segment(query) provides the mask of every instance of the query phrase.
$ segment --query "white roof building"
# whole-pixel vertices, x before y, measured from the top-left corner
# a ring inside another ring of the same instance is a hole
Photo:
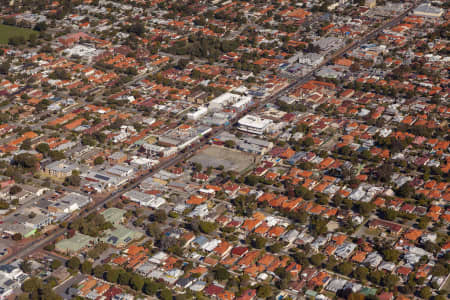
[[[134,168],[126,165],[120,164],[122,165],[115,165],[112,167],[106,170],[106,173],[108,173],[115,176],[124,177],[131,176],[134,172]]]
[[[87,205],[92,200],[88,197],[77,193],[72,192],[72,193],[66,195],[61,198],[57,199],[55,204],[51,205],[52,207],[56,208],[65,213],[71,213]]]
[[[331,280],[326,287],[326,290],[335,293],[340,290],[344,288],[348,281],[344,279],[334,278],[336,279]]]
[[[356,249],[357,245],[353,243],[344,243],[343,245],[339,246],[336,250],[334,254],[339,257],[343,259],[347,259],[355,249]]]
[[[145,193],[136,190],[132,190],[127,192],[123,195],[123,196],[131,201],[139,203],[139,205],[156,209],[158,208],[165,203],[167,201],[163,198],[153,195]]]
[[[429,3],[424,3],[420,5],[413,11],[414,15],[425,17],[435,18],[440,17],[443,15],[444,11],[442,8],[435,7],[433,6]]]
[[[207,204],[205,204],[207,203],[196,206],[188,215],[190,217],[198,217],[203,218],[208,215],[209,212]]]
[[[369,266],[374,268],[378,266],[382,261],[383,260],[381,256],[376,252],[373,252],[369,253],[363,262],[365,264],[369,265]]]
[[[187,118],[190,120],[199,120],[199,119],[207,114],[208,110],[206,107],[202,106],[194,110],[187,113]]]
[[[262,135],[269,127],[272,124],[272,120],[260,118],[261,117],[250,115],[246,115],[238,121],[238,126],[239,130],[255,134]]]
[[[209,102],[208,110],[211,111],[219,111],[226,106],[231,105],[231,104],[236,102],[240,99],[240,95],[227,92],[225,93],[220,95]]]

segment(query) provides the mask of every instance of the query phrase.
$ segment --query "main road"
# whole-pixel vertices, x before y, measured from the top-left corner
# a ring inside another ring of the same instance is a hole
[[[245,110],[234,119],[229,125],[214,128],[208,135],[213,136],[221,132],[228,130],[235,125],[242,115],[260,110],[266,103],[272,102],[313,78],[314,74],[322,67],[328,64],[345,53],[369,41],[375,37],[383,30],[397,24],[416,7],[422,2],[420,1],[401,14],[385,22],[377,28],[367,33],[357,40],[347,45],[335,53],[326,58],[323,63],[318,66],[311,71],[277,92]],[[167,168],[185,160],[195,153],[195,152],[208,143],[208,138],[203,138],[202,140],[173,157],[163,161],[144,175],[142,175],[131,183],[101,200],[96,202],[76,217],[81,217],[96,211],[110,201],[116,200],[125,193],[139,186],[142,181],[154,175],[161,170]],[[65,228],[59,228],[47,235],[30,242],[25,246],[11,255],[0,260],[0,264],[9,263],[17,259],[25,257],[47,245],[54,242],[67,232]]]

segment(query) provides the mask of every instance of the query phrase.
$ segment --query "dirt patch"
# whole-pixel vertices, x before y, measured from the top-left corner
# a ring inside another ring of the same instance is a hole
[[[189,162],[194,163],[200,163],[204,168],[211,167],[216,168],[223,165],[225,171],[235,171],[240,173],[246,169],[252,164],[254,163],[255,157],[254,155],[237,150],[213,145],[199,151],[196,155],[189,159]]]

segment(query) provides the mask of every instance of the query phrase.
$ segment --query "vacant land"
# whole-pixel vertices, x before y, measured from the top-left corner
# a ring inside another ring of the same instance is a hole
[[[188,161],[199,163],[205,168],[210,167],[215,167],[223,166],[225,171],[232,171],[241,172],[250,166],[254,161],[254,156],[250,154],[239,151],[213,145],[205,149],[200,151],[193,157]]]
[[[34,33],[38,33],[37,32],[31,29],[16,27],[17,26],[12,26],[0,24],[0,44],[7,44],[9,39],[9,38],[13,37],[22,36],[27,40],[29,39],[30,34]]]

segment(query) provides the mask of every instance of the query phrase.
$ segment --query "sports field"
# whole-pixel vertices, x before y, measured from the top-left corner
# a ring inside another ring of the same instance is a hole
[[[7,44],[9,39],[10,38],[16,36],[23,36],[27,41],[28,39],[30,34],[36,32],[37,34],[37,32],[31,29],[16,27],[17,26],[12,26],[0,24],[0,44]]]

